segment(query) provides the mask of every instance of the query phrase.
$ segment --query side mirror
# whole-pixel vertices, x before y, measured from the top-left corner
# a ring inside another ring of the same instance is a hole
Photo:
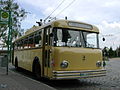
[[[103,36],[102,40],[105,41],[105,38]]]

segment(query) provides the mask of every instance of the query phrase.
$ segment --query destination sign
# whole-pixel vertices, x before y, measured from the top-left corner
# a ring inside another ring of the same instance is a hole
[[[85,24],[81,23],[73,22],[69,22],[68,25],[72,27],[77,27],[87,29],[93,29],[92,25]]]

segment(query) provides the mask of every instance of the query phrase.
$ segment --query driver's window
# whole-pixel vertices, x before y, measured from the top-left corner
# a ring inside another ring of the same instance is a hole
[[[75,30],[77,31],[73,30],[67,29],[54,29],[54,34],[53,32],[54,40],[54,46],[68,46],[77,47],[81,47],[80,36],[81,32],[80,34],[80,31]]]
[[[74,31],[70,30],[69,33],[71,37],[68,39],[68,46],[79,47],[81,46],[80,37],[80,32],[78,31]]]
[[[59,29],[57,31],[57,46],[64,46],[62,40],[62,31],[63,30]]]
[[[46,28],[45,40],[45,44],[48,45],[48,40],[49,28]]]
[[[91,33],[87,34],[87,47],[90,47],[97,48],[97,43],[96,34],[94,33]]]
[[[46,30],[45,33],[45,43],[46,45],[50,45],[50,33],[52,36],[52,28],[49,27],[44,30]]]

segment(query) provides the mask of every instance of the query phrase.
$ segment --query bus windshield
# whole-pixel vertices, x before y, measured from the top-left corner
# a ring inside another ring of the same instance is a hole
[[[99,47],[98,42],[98,34],[96,33],[83,31],[81,30],[82,31],[78,30],[66,29],[62,28],[64,29],[55,29],[53,30],[54,42],[54,46],[59,46],[64,47],[62,46],[77,47],[82,47],[95,48],[99,48],[98,45]]]

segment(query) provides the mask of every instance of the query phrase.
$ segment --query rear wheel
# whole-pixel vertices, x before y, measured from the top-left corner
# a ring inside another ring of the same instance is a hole
[[[36,77],[36,78],[40,80],[41,78],[41,68],[39,62],[36,62],[34,66],[34,73]]]

